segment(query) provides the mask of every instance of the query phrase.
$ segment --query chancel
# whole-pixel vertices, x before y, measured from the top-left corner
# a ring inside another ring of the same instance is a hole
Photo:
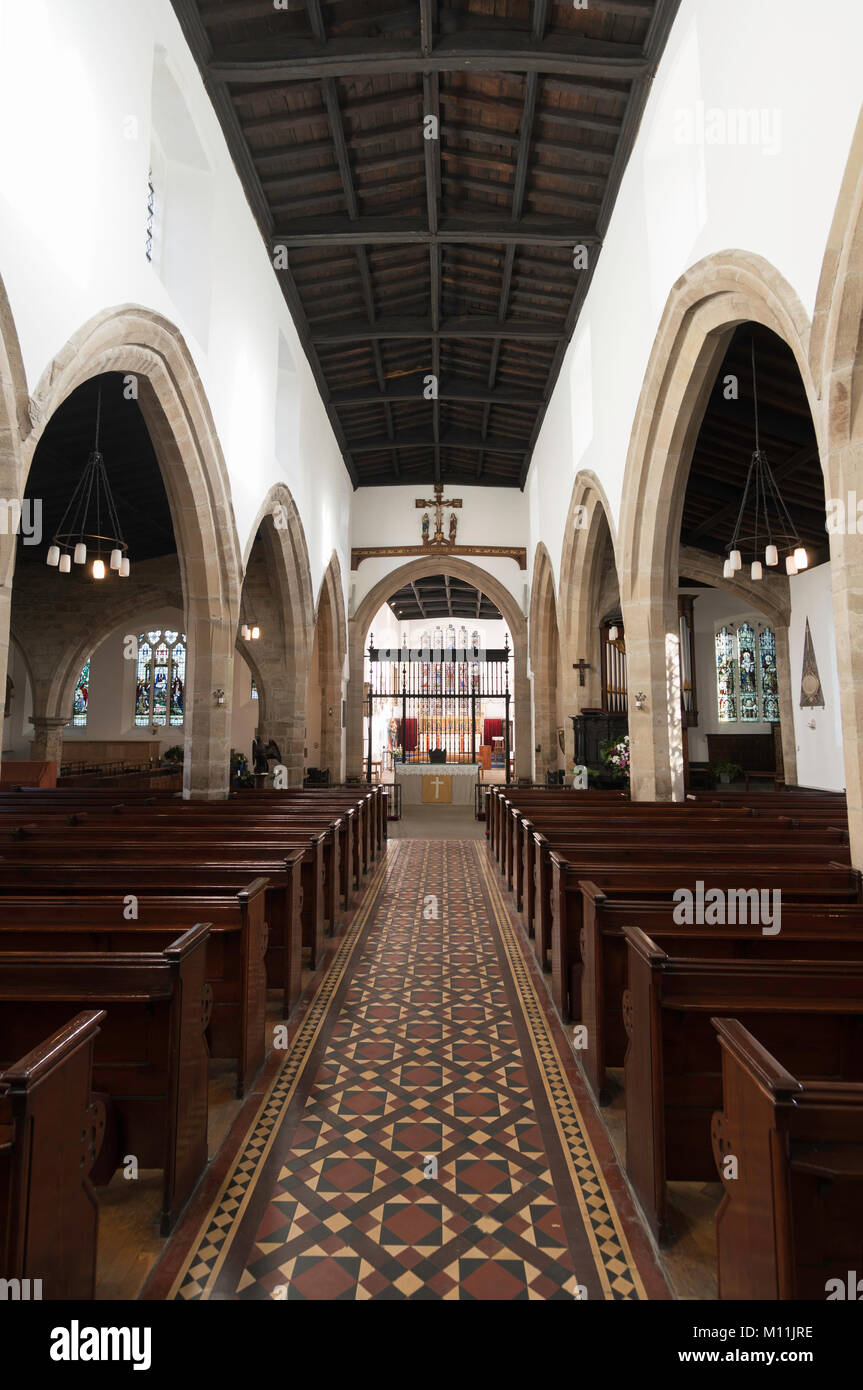
[[[135,4],[0,0],[0,559],[0,688],[5,689],[0,791],[0,1299],[57,1305],[55,1359],[101,1359],[149,1318],[104,1312],[122,1301],[167,1302],[172,1346],[153,1338],[152,1366],[200,1379],[228,1344],[249,1351],[247,1302],[388,1301],[455,1301],[662,1302],[651,1338],[609,1306],[613,1369],[663,1369],[681,1304],[709,1303],[718,1330],[740,1304],[850,1300],[863,1277],[863,566],[857,498],[863,496],[863,6],[856,0],[804,8],[800,0],[458,0],[151,0]],[[190,1302],[218,1304],[219,1333],[193,1336]]]

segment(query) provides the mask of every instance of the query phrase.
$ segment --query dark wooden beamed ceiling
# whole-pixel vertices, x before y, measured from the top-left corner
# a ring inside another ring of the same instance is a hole
[[[435,621],[446,619],[481,620],[501,620],[502,615],[494,602],[471,584],[455,577],[442,575],[420,577],[394,593],[387,602],[397,619],[407,621],[424,620]]]
[[[126,376],[120,372],[109,372],[90,379],[73,391],[52,415],[38,443],[28,477],[24,498],[40,500],[42,511],[42,544],[26,546],[19,534],[16,562],[45,562],[46,550],[58,528],[93,447],[98,396],[101,387],[100,446],[108,479],[131,563],[177,553],[170,507],[156,454],[139,404],[126,396]],[[73,566],[71,574],[85,575],[86,571]]]
[[[761,448],[767,456],[780,491],[803,544],[810,550],[810,564],[829,559],[829,538],[825,530],[825,501],[823,479],[813,422],[803,383],[792,351],[784,341],[764,326],[747,322],[735,329],[708,402],[695,446],[682,517],[681,544],[724,555],[733,534],[755,442],[755,433],[751,351],[754,338]],[[739,399],[726,399],[725,383],[729,375],[737,378]],[[753,534],[754,508],[749,508],[741,534]]]
[[[551,0],[413,0],[299,0],[278,11],[270,0],[172,0],[213,102],[255,217],[275,260],[287,254],[287,268],[277,271],[354,486],[429,482],[523,487],[544,413],[587,290],[646,100],[679,0],[591,0],[587,9]],[[587,247],[588,270],[573,268],[574,247]],[[439,120],[439,139],[424,139],[424,118]],[[423,394],[428,375],[439,381],[436,400]]]

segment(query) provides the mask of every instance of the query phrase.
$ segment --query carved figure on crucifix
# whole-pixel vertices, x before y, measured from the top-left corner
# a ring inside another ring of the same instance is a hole
[[[433,538],[429,541],[426,524],[426,515],[423,519],[423,545],[447,548],[455,544],[455,518],[451,519],[449,541],[444,534],[443,527],[443,516],[445,508],[462,508],[462,499],[456,498],[443,498],[443,484],[434,484],[434,491],[435,495],[433,499],[415,499],[415,507],[420,508],[434,508],[435,516],[435,529]]]
[[[457,519],[455,513],[451,511],[449,526],[449,541],[450,545],[454,546],[456,542],[457,524]]]
[[[425,512],[422,518],[422,538],[423,544],[429,544],[429,534],[430,520],[428,512]]]

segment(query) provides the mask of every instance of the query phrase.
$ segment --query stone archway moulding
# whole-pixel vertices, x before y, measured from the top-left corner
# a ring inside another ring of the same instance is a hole
[[[247,618],[255,618],[262,624],[263,636],[259,643],[249,644],[238,638],[238,647],[255,671],[260,703],[259,722],[263,736],[276,740],[288,771],[289,785],[301,785],[303,772],[308,683],[315,615],[312,580],[304,528],[291,493],[282,482],[269,489],[249,533],[244,584],[244,603]]]
[[[786,342],[794,354],[808,400],[823,459],[824,434],[822,415],[809,363],[810,323],[797,295],[775,268],[757,255],[732,249],[709,257],[689,269],[673,287],[656,336],[638,402],[626,463],[619,533],[621,596],[627,639],[627,669],[630,691],[640,688],[647,693],[646,708],[631,718],[632,794],[635,799],[680,799],[683,794],[682,733],[680,711],[677,599],[680,525],[692,454],[711,388],[735,326],[753,320],[772,330]]]
[[[171,511],[181,576],[189,650],[184,796],[212,799],[227,793],[233,656],[240,595],[241,563],[227,470],[207,399],[192,358],[179,329],[160,315],[136,305],[123,305],[98,314],[76,332],[44,371],[30,403],[31,428],[21,443],[22,487],[46,423],[70,393],[86,380],[109,371],[137,377],[139,403],[156,453]],[[224,704],[218,705],[214,691],[225,690]]]
[[[565,716],[577,713],[582,706],[597,706],[601,697],[598,623],[604,615],[597,612],[605,563],[609,556],[619,583],[616,531],[612,512],[604,489],[598,477],[591,470],[581,470],[575,477],[562,548],[558,597],[558,618],[561,653],[561,686]],[[583,688],[573,667],[582,656],[591,664]]]
[[[385,575],[366,595],[348,624],[348,645],[350,680],[348,686],[347,736],[347,775],[362,775],[364,754],[362,745],[364,645],[367,633],[376,613],[392,594],[411,581],[423,576],[446,575],[465,580],[484,593],[500,610],[512,636],[514,655],[514,711],[517,776],[529,777],[532,772],[530,686],[527,673],[527,621],[512,593],[498,580],[477,566],[461,558],[442,555],[419,557]]]
[[[548,550],[543,542],[539,542],[535,551],[531,589],[529,623],[529,642],[530,664],[533,687],[535,777],[544,780],[545,771],[556,771],[561,755],[557,737],[561,714],[560,686],[561,650],[558,611],[553,570]]]

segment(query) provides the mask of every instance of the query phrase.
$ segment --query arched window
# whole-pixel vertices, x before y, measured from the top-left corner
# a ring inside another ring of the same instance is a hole
[[[715,632],[715,647],[718,717],[720,723],[741,722],[780,722],[775,633],[768,627],[755,627],[745,619],[740,624],[724,624]]]
[[[139,636],[135,704],[135,725],[140,726],[181,726],[184,722],[185,692],[186,635],[168,629],[149,631]]]
[[[72,725],[78,727],[86,727],[87,721],[89,696],[90,658],[88,658],[82,669],[77,682],[74,694]]]

